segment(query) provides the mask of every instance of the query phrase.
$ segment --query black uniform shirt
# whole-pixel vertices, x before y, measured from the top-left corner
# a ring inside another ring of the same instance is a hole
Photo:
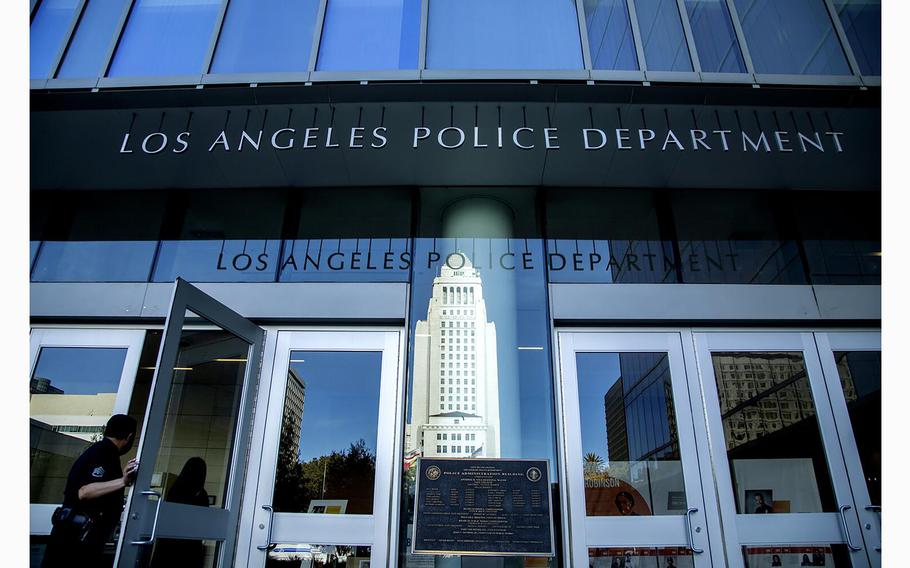
[[[92,483],[114,480],[123,476],[118,448],[110,439],[104,438],[89,447],[76,461],[70,471],[65,488],[63,505],[75,508],[78,511],[89,514],[101,528],[113,527],[118,521],[123,504],[124,490],[115,491],[95,499],[79,500],[78,493],[80,488]]]

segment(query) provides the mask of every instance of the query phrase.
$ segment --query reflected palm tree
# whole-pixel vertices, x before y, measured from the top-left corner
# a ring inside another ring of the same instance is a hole
[[[603,458],[592,452],[590,452],[584,455],[584,468],[585,472],[596,472],[600,471],[604,463]]]

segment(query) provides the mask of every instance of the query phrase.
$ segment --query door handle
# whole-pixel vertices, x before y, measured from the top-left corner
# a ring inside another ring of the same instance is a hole
[[[272,542],[272,535],[273,521],[274,511],[272,505],[263,505],[262,509],[269,511],[269,526],[267,536],[267,544],[263,545],[257,545],[257,549],[263,551],[271,550],[275,546]]]
[[[150,537],[148,540],[143,540],[131,541],[131,545],[149,545],[153,543],[156,538],[157,525],[160,511],[161,504],[163,500],[161,497],[161,493],[151,490],[146,490],[140,494],[144,496],[154,496],[158,497],[152,529]]]
[[[881,506],[877,505],[866,505],[865,510],[878,513],[881,514]],[[881,552],[881,545],[880,544],[877,546],[873,549],[877,552]]]
[[[853,544],[849,530],[846,516],[845,512],[853,507],[846,505],[840,505],[839,510],[841,519],[842,527],[846,541],[847,547],[852,551],[859,551],[863,549]]]
[[[700,509],[692,507],[687,509],[685,516],[688,540],[688,547],[690,551],[696,554],[704,553],[704,550],[695,547],[694,536],[692,532],[691,521],[690,515],[696,512]]]

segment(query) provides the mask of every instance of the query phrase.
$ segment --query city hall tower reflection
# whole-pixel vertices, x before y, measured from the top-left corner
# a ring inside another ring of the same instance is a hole
[[[496,324],[488,321],[480,274],[466,255],[460,254],[464,264],[455,269],[448,262],[442,265],[439,276],[434,278],[426,319],[416,322],[414,357],[413,403],[411,421],[406,430],[406,451],[428,457],[500,457],[499,385],[497,366]]]

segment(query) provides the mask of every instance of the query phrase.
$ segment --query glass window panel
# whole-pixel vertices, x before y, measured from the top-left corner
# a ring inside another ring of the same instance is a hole
[[[86,5],[57,75],[58,78],[92,78],[103,75],[102,66],[124,7],[127,0],[89,0]]]
[[[482,0],[431,0],[429,7],[427,58],[427,69],[581,69],[583,65],[575,1],[570,0],[505,0],[494,2]]]
[[[250,345],[229,332],[221,330],[184,330],[180,338],[180,347],[171,380],[158,452],[152,475],[151,488],[162,493],[166,501],[196,506],[224,508],[228,485],[228,477]]]
[[[380,239],[365,238],[361,239],[307,239],[285,241],[280,268],[279,281],[376,282],[404,282],[409,279],[411,262],[410,239],[398,239],[384,238]]]
[[[51,67],[72,21],[78,4],[78,0],[45,0],[40,3],[37,12],[30,25],[29,37],[30,79],[42,79],[47,77],[51,71]]]
[[[756,73],[810,75],[850,75],[850,70],[823,0],[734,0]]]
[[[717,352],[712,355],[737,512],[743,514],[829,512],[837,510],[809,381],[802,354],[797,352]]]
[[[635,0],[635,7],[647,68],[651,71],[692,71],[692,66],[676,0]]]
[[[319,2],[315,0],[233,0],[229,3],[211,68],[211,73],[307,71]]]
[[[881,5],[880,0],[832,0],[836,9],[846,36],[863,75],[881,75]]]
[[[269,549],[266,561],[266,568],[278,568],[304,566],[311,568],[369,568],[371,557],[371,547],[367,546],[333,545],[327,545],[300,543],[278,543]]]
[[[111,77],[136,76],[159,76],[197,74],[202,74],[203,59],[212,37],[213,28],[222,0],[136,0],[122,35],[108,74]]]
[[[674,192],[670,198],[678,242],[679,260],[677,271],[683,283],[774,284],[806,284],[807,280],[796,240],[792,238],[788,228],[780,219],[776,207],[779,202],[767,193],[757,192],[738,192],[734,195],[712,191],[694,191],[690,192]]]
[[[620,70],[638,70],[639,68],[626,0],[585,0],[584,5],[586,25],[593,69]]]
[[[466,566],[477,561],[472,556],[412,555],[407,536],[413,533],[416,457],[547,459],[556,472],[556,428],[546,298],[546,279],[534,192],[518,192],[487,188],[479,199],[476,189],[445,188],[420,190],[419,237],[415,239],[411,303],[410,333],[404,465],[398,549],[400,566],[441,566],[450,562]],[[548,559],[513,557],[484,561],[505,565],[561,566],[564,561],[558,556]],[[462,403],[439,400],[443,389],[464,387],[470,377],[471,407],[466,409],[462,390]],[[560,539],[559,512],[553,514],[556,539]],[[551,476],[551,496],[559,493],[557,476]],[[440,362],[449,361],[448,375],[444,375]],[[464,433],[476,436],[465,445]],[[438,431],[443,433],[442,441],[435,442]],[[439,342],[447,330],[445,345]],[[453,434],[462,435],[453,444]]]
[[[188,196],[185,208],[180,210],[180,229],[170,234],[171,238],[162,242],[156,262],[153,282],[172,282],[178,275],[189,281],[204,282],[275,282],[280,259],[281,241],[280,237],[284,214],[286,196],[280,193],[266,190],[223,190],[216,192],[205,191],[195,192]]]
[[[178,241],[162,241],[158,254],[152,282],[172,282],[179,276],[190,282],[271,282],[275,281],[281,244],[281,240],[182,240]]]
[[[879,192],[826,192],[821,195],[795,195],[789,199],[788,209],[793,217],[789,224],[796,226],[803,245],[812,284],[863,284],[878,285],[881,281],[882,250],[881,243],[881,201]]]
[[[327,514],[373,514],[376,453],[382,354],[378,352],[337,352],[293,351],[290,357],[273,502],[276,512]]]
[[[588,548],[589,568],[690,568],[694,567],[694,557],[689,549],[681,547],[624,547],[620,548]]]
[[[834,352],[842,388],[846,401],[852,427],[870,498],[872,504],[881,504],[881,380],[881,352],[873,351]]]
[[[725,0],[684,0],[701,69],[705,72],[723,72],[742,73],[746,70],[728,9]]]
[[[128,349],[120,348],[43,347],[40,351],[30,382],[29,410],[30,428],[30,503],[61,503],[69,470],[75,461],[92,443],[101,440],[106,423],[112,415]]]
[[[854,565],[845,544],[834,544],[830,545],[778,546],[743,547],[743,554],[746,568],[785,567],[818,566],[827,566],[837,568],[847,568]]]
[[[147,282],[157,246],[156,241],[67,241],[63,242],[45,241],[39,252],[32,275],[32,281],[39,282]]]
[[[330,0],[327,5],[325,19],[318,56],[317,70],[367,70],[416,69],[418,60],[420,13],[420,0]]]
[[[684,514],[687,506],[667,353],[579,353],[576,358],[585,484],[586,511],[588,516],[639,516]]]
[[[636,190],[584,191],[560,187],[559,191],[548,192],[546,199],[547,231],[547,268],[550,281],[564,283],[673,283],[678,282],[672,241],[666,240],[658,221],[658,209],[653,192]]]

